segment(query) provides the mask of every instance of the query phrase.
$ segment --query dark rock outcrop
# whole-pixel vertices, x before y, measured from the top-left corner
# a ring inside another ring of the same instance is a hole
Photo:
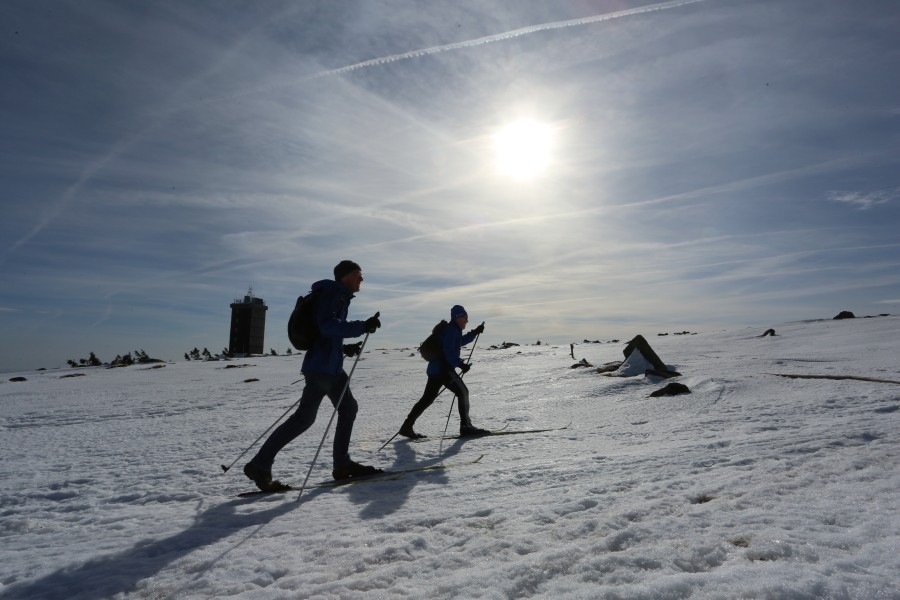
[[[668,384],[664,387],[650,394],[651,397],[671,396],[689,393],[692,391],[684,384],[676,382],[673,382]]]
[[[668,369],[667,365],[662,361],[642,335],[638,335],[629,341],[623,352],[627,359],[636,348],[640,353],[653,366],[653,370],[648,370],[646,374],[664,377],[672,377],[680,375],[680,373]]]

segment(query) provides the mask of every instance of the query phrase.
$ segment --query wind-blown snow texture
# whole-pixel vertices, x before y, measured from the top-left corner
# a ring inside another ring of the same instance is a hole
[[[396,481],[307,492],[299,503],[294,493],[247,500],[233,495],[253,488],[240,473],[243,459],[226,475],[221,471],[299,397],[299,357],[253,358],[230,362],[178,363],[159,368],[95,369],[22,373],[29,381],[1,384],[0,595],[5,598],[603,598],[630,599],[693,598],[900,598],[900,385],[871,381],[782,378],[769,373],[852,375],[899,381],[900,317],[782,324],[773,338],[748,330],[663,338],[641,331],[664,361],[680,372],[693,394],[650,399],[649,395],[667,382],[642,378],[609,378],[587,369],[570,369],[569,347],[531,346],[492,351],[477,347],[468,380],[476,426],[535,428],[575,421],[567,431],[444,442],[444,456],[437,456],[439,441],[393,443],[376,455],[380,443],[394,433],[424,387],[424,363],[408,350],[379,350],[375,334],[352,380],[360,408],[351,449],[354,459],[388,468],[485,457],[480,463],[456,469],[409,474]],[[275,476],[299,485],[332,411],[325,402],[315,426],[285,449],[276,462]],[[620,359],[624,344],[576,345],[576,356],[598,364]],[[416,425],[433,437],[441,432],[450,407],[446,392]],[[311,480],[330,477],[329,443]]]

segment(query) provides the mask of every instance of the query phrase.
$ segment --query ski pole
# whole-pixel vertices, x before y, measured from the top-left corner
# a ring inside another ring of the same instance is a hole
[[[228,466],[224,465],[220,465],[224,473],[226,473],[260,440],[265,436],[292,410],[299,404],[300,400],[299,399],[293,404],[264,432],[249,446]]]
[[[377,452],[379,452],[382,450],[392,441],[400,434],[399,430],[385,442],[382,445]],[[446,386],[442,386],[439,392],[435,398],[435,400],[447,389]],[[478,336],[476,338],[473,344],[472,351],[469,356],[469,361],[471,360],[472,352],[474,352],[474,344],[477,344],[477,340]],[[452,410],[453,401],[451,401],[451,412]],[[448,417],[448,423],[449,421],[449,415]],[[446,432],[446,426],[445,428],[445,434]]]
[[[440,443],[439,448],[438,456],[441,456],[442,452],[442,447],[444,438],[446,435],[447,429],[449,425],[449,421],[452,414],[453,406],[456,399],[456,394],[451,401],[450,410],[449,409],[447,420],[445,424],[445,428],[442,434]],[[469,355],[467,360],[467,364],[471,363],[471,359],[480,336],[480,332],[473,342],[472,348]],[[460,377],[461,380],[465,374],[464,372]]]
[[[316,463],[321,450],[335,417],[346,393],[349,387],[350,381],[361,356],[363,350],[370,334],[368,331],[365,337],[348,376],[340,396],[334,407],[332,414],[322,438],[298,494],[297,500],[298,503],[307,484],[312,471]],[[376,312],[375,317],[379,317],[380,313]]]
[[[377,452],[379,452],[385,448],[386,446],[398,436],[400,432],[399,431],[397,432],[392,436],[379,448]]]
[[[299,404],[300,400],[298,399],[295,403],[290,406],[269,428],[264,432],[229,465],[220,465],[224,473],[226,473],[258,442],[276,426],[285,416]],[[303,379],[292,382],[290,385],[294,385]]]

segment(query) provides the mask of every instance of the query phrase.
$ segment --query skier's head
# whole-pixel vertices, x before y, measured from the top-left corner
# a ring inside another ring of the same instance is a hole
[[[335,280],[340,281],[346,275],[355,271],[361,271],[361,267],[353,261],[349,260],[343,260],[335,266],[333,271]]]
[[[453,321],[463,330],[468,321],[468,317],[466,311],[463,306],[459,305],[454,305],[451,309],[450,314]]]
[[[350,291],[354,293],[359,291],[360,285],[363,280],[361,272],[361,267],[353,261],[349,260],[343,260],[335,266],[333,271],[335,280],[344,284]]]

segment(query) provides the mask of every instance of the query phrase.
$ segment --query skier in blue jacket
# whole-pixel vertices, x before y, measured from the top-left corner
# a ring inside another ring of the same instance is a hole
[[[319,333],[304,357],[301,370],[306,380],[298,408],[292,416],[275,429],[251,461],[242,470],[262,490],[267,491],[287,489],[285,485],[272,480],[271,468],[279,451],[313,424],[322,399],[327,395],[334,406],[340,401],[333,445],[333,478],[343,479],[382,472],[382,470],[352,461],[349,455],[349,445],[358,405],[348,385],[342,400],[340,397],[349,377],[343,369],[343,355],[353,356],[359,352],[361,344],[343,345],[344,338],[352,338],[375,332],[381,325],[377,314],[367,320],[347,321],[348,307],[363,280],[360,266],[353,261],[343,260],[334,269],[334,280],[320,280],[311,287],[313,291],[322,290],[315,304],[315,317]]]
[[[426,371],[428,378],[422,397],[414,406],[401,427],[399,434],[410,439],[419,439],[427,436],[415,432],[413,426],[418,417],[434,402],[444,386],[457,396],[460,419],[460,437],[488,435],[490,431],[474,427],[469,417],[469,390],[455,370],[459,368],[465,374],[471,367],[460,358],[460,348],[469,343],[484,331],[484,323],[467,333],[462,334],[469,319],[463,306],[456,305],[451,308],[451,319],[441,334],[441,356],[429,362]]]

